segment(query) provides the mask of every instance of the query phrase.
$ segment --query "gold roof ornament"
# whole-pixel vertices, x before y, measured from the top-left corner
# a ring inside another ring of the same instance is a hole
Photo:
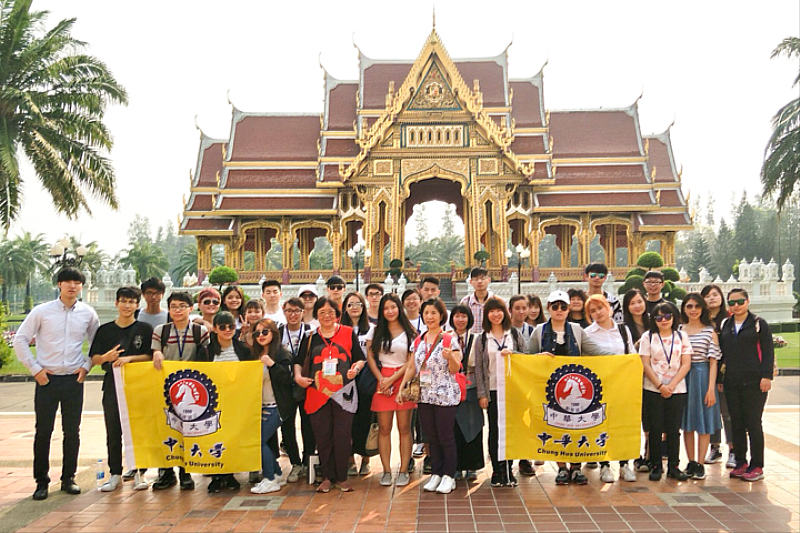
[[[216,185],[217,183],[217,188],[220,188],[221,184],[221,178],[220,171],[217,171],[215,175]]]
[[[646,155],[649,155],[650,140],[647,138],[645,139],[644,140],[644,151]]]
[[[656,191],[656,203],[660,205],[661,203],[661,191],[660,189]]]
[[[212,194],[211,197],[211,205],[212,211],[216,211],[217,205],[216,207],[217,199],[217,194]]]

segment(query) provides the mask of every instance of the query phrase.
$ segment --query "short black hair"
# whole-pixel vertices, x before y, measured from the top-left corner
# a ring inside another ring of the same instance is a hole
[[[315,303],[313,309],[313,315],[316,320],[318,314],[318,310],[327,305],[334,309],[336,314],[337,318],[341,318],[342,312],[340,308],[335,301],[326,296],[324,296],[319,298]]]
[[[384,292],[384,288],[381,284],[377,283],[371,283],[366,286],[364,290],[366,295],[367,294],[368,294],[370,290],[378,290],[383,296]]]
[[[426,283],[430,283],[435,285],[438,287],[440,286],[440,282],[439,278],[432,276],[427,276],[422,279],[419,285],[421,287]]]
[[[194,303],[192,295],[188,292],[182,291],[172,292],[167,299],[168,306],[174,301],[183,302],[192,307]]]
[[[646,280],[650,278],[656,278],[663,282],[664,280],[664,276],[662,272],[653,270],[649,270],[651,271],[646,272],[644,276],[644,280]]]
[[[277,287],[280,291],[281,287],[281,283],[277,280],[273,279],[267,279],[262,283],[261,288],[262,292],[268,287],[273,286]]]
[[[142,292],[143,293],[149,289],[155,289],[157,292],[164,293],[166,292],[166,287],[162,280],[156,277],[152,277],[142,282],[140,287]]]
[[[487,300],[484,305],[484,314],[482,323],[482,327],[485,332],[490,332],[492,328],[492,324],[489,318],[489,312],[493,310],[501,310],[503,313],[503,320],[500,326],[506,331],[511,330],[511,320],[509,311],[504,301],[496,297],[492,297]]]
[[[423,314],[425,309],[429,306],[433,306],[440,314],[440,326],[444,325],[447,320],[447,310],[446,306],[443,301],[439,298],[432,298],[422,303],[420,311],[420,315]]]
[[[580,289],[576,289],[572,288],[567,291],[567,293],[570,298],[570,299],[577,296],[578,297],[585,303],[587,299],[587,295],[584,291]]]
[[[730,299],[732,293],[739,293],[743,294],[745,298],[749,300],[749,295],[745,289],[741,288],[733,288],[728,292],[727,299]]]
[[[474,267],[470,272],[470,278],[486,276],[489,276],[489,273],[487,269],[483,267]]]
[[[608,274],[608,267],[604,263],[598,262],[594,262],[589,264],[585,267],[585,274],[594,273]]]
[[[304,309],[304,303],[297,297],[293,297],[288,299],[283,303],[283,309],[285,309],[287,305],[291,305],[296,307],[302,310]]]
[[[327,280],[326,285],[328,288],[332,285],[343,285],[347,286],[345,280],[341,277],[337,275],[333,275]]]
[[[141,300],[142,292],[138,287],[132,286],[121,286],[116,292],[116,301],[118,301],[122,298],[132,299],[138,302]]]
[[[221,324],[236,324],[236,319],[230,312],[226,311],[220,311],[214,315],[213,320],[213,326],[217,326]]]
[[[458,304],[451,309],[450,314],[449,323],[454,332],[456,329],[454,325],[453,320],[454,315],[459,314],[463,314],[468,317],[468,321],[466,329],[467,331],[471,330],[474,324],[474,317],[468,305]]]
[[[404,291],[401,297],[401,301],[404,305],[405,300],[412,295],[415,294],[422,300],[422,298],[421,294],[419,290],[415,288],[411,288]]]
[[[75,268],[67,267],[62,269],[58,272],[57,279],[57,283],[71,281],[79,282],[84,285],[86,281],[84,274],[79,270]]]

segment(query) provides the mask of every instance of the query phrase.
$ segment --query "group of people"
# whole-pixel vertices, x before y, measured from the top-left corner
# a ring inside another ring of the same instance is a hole
[[[134,489],[194,488],[194,479],[183,469],[162,468],[151,486],[144,481],[144,470],[132,469],[123,474],[121,427],[112,368],[132,362],[149,361],[159,370],[164,361],[259,361],[263,363],[261,429],[261,471],[250,473],[251,493],[272,493],[301,478],[318,457],[317,492],[354,490],[347,476],[370,474],[370,441],[377,423],[377,449],[381,465],[380,486],[408,485],[416,457],[426,456],[422,470],[431,475],[422,489],[443,494],[453,491],[459,478],[474,480],[485,463],[483,431],[487,411],[492,486],[516,486],[513,461],[499,460],[497,373],[504,357],[514,352],[561,356],[640,354],[643,363],[642,424],[646,445],[641,457],[619,463],[620,478],[635,482],[637,472],[649,472],[649,480],[659,480],[664,473],[663,456],[667,458],[667,476],[676,480],[705,479],[705,464],[721,461],[720,436],[724,424],[732,476],[753,482],[763,478],[764,446],[761,418],[773,375],[774,353],[768,323],[750,312],[747,292],[736,288],[726,295],[714,284],[684,298],[680,309],[662,298],[663,274],[652,270],[645,275],[644,290],[631,289],[621,299],[602,290],[609,270],[600,262],[584,268],[588,290],[553,291],[544,303],[535,295],[515,295],[507,302],[491,293],[489,272],[477,267],[469,274],[473,291],[449,311],[441,299],[438,278],[426,278],[403,294],[385,293],[381,284],[369,283],[363,293],[346,291],[346,282],[336,274],[327,280],[327,294],[319,295],[314,285],[301,286],[297,296],[283,300],[280,282],[263,281],[261,298],[247,301],[240,287],[204,288],[195,299],[187,292],[170,293],[165,311],[160,306],[166,287],[156,278],[116,291],[117,319],[101,326],[92,308],[77,300],[84,280],[79,270],[65,269],[58,274],[59,299],[36,307],[24,321],[13,342],[19,358],[36,378],[35,500],[48,497],[50,440],[57,408],[61,406],[64,441],[62,489],[73,494],[81,492],[75,481],[84,378],[93,364],[104,368],[103,399],[111,477],[100,490],[115,491],[126,477],[134,480]],[[588,483],[581,464],[558,464],[556,484]],[[208,483],[208,492],[241,488],[233,472],[219,472]],[[400,467],[394,472],[391,464],[393,427],[399,432]],[[610,463],[587,463],[587,468],[599,468],[601,481],[614,482]],[[534,476],[537,461],[519,460],[516,472]],[[689,462],[683,470],[679,466],[681,430]],[[284,475],[277,460],[283,450],[292,466]],[[92,341],[87,360],[79,350],[85,335]],[[35,356],[29,347],[35,336],[37,348]],[[297,439],[298,412],[302,447]]]

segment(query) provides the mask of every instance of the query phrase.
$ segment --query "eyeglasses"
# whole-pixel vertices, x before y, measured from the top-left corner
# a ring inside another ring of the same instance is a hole
[[[216,325],[216,328],[221,331],[226,331],[235,330],[236,328],[235,324],[220,324]]]
[[[347,304],[346,308],[350,309],[359,308],[363,307],[363,304],[360,302],[351,302]]]
[[[657,315],[653,318],[657,322],[664,322],[672,320],[673,316],[671,313],[666,313],[668,314]]]
[[[592,279],[604,279],[606,276],[606,274],[593,272],[591,273],[589,273],[588,277]]]
[[[686,304],[684,308],[687,310],[701,309],[701,306],[697,304]]]
[[[345,285],[332,285],[328,287],[331,290],[343,290],[345,289]]]
[[[216,299],[206,299],[202,301],[202,304],[207,306],[210,305],[219,305],[220,303],[220,301]]]
[[[728,300],[728,306],[732,307],[736,305],[743,305],[747,302],[747,298],[738,298],[740,299],[732,300]]]
[[[569,304],[562,302],[555,302],[550,304],[550,309],[556,311],[567,311],[569,308]]]
[[[644,284],[650,285],[654,285],[663,284],[663,282],[662,280],[654,279],[656,280],[651,279],[651,280],[644,281]]]
[[[191,306],[184,304],[176,306],[169,306],[169,310],[172,311],[184,311],[191,308]]]
[[[263,329],[261,330],[254,331],[253,336],[256,337],[265,337],[273,332],[267,329]]]
[[[295,308],[292,308],[288,309],[284,309],[284,314],[290,315],[299,314],[303,312],[302,310]]]
[[[162,297],[163,295],[163,293],[154,291],[146,291],[142,294],[146,297],[157,297],[155,296]]]
[[[377,291],[371,291],[367,293],[367,297],[373,298],[374,297],[381,297],[383,294]]]
[[[336,316],[336,311],[332,310],[328,311],[318,311],[317,313],[317,317],[323,317]]]

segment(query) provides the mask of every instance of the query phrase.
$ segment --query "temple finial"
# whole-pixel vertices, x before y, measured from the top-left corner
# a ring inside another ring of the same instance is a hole
[[[436,21],[435,4],[433,5],[432,18],[432,28],[435,32],[436,26]]]

